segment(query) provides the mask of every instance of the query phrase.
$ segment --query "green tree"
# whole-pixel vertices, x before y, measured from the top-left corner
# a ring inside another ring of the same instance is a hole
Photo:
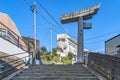
[[[47,61],[52,61],[52,58],[50,54],[49,54],[45,57],[47,57]]]
[[[52,49],[52,54],[53,56],[57,56],[57,49],[55,48]]]
[[[72,59],[75,55],[71,52],[68,52],[68,57],[71,61]]]
[[[44,47],[41,47],[41,53],[45,54],[46,52],[47,54],[47,50],[46,47],[42,46]]]

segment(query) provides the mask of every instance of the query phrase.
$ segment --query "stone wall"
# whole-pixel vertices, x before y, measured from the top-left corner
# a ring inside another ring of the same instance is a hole
[[[95,53],[90,52],[89,54],[88,61],[88,66],[94,70],[96,71],[103,76],[108,80],[119,80],[120,78],[120,57],[117,57],[103,54]]]

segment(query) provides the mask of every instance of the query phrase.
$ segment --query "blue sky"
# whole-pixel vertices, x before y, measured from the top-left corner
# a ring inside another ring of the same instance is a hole
[[[64,33],[63,32],[62,28],[66,30],[68,34],[69,34],[75,39],[77,39],[77,27],[78,23],[77,22],[68,24],[61,24],[60,20],[60,16],[71,12],[78,11],[93,5],[97,3],[101,3],[101,6],[99,10],[97,15],[96,15],[90,20],[84,21],[87,22],[92,22],[92,29],[86,30],[84,30],[84,47],[91,51],[95,51],[97,50],[103,52],[104,48],[104,41],[105,41],[118,34],[119,34],[120,30],[120,4],[119,6],[120,1],[118,0],[39,0],[40,2],[48,11],[57,21],[60,25],[61,27],[58,26],[46,13],[37,3],[37,11],[45,17],[48,21],[52,22],[53,26],[53,47],[56,47],[56,40],[58,32],[60,33]],[[12,19],[15,23],[21,35],[26,36],[33,37],[33,14],[30,9],[30,6],[23,0],[1,0],[0,3],[0,12],[7,13]],[[50,48],[50,28],[51,24],[47,23],[42,17],[37,14],[37,39],[40,40],[40,46],[46,46],[49,51]],[[33,0],[25,0],[28,2],[32,5],[33,4]],[[57,31],[57,32],[55,31],[56,29]]]

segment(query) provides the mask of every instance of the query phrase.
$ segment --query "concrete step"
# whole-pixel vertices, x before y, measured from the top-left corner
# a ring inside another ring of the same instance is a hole
[[[99,80],[97,77],[90,73],[90,72],[80,65],[38,65],[40,66],[36,65],[38,66],[31,66],[30,68],[23,71],[19,74],[16,76],[15,76],[13,80]]]
[[[62,76],[64,77],[59,76],[61,77],[31,77],[33,78],[27,77],[17,77],[12,80],[98,80],[98,78],[96,77],[75,77],[71,76],[73,77],[69,76],[70,77],[66,76],[68,77]]]
[[[26,74],[30,74],[28,73],[33,74],[58,74],[56,73],[61,74],[59,73],[64,74],[69,74],[67,73],[72,74],[91,74],[91,72],[85,71],[78,72],[74,71],[62,72],[64,71],[58,71],[54,72],[56,71],[50,72],[52,71],[44,72],[46,71],[38,72],[28,72],[22,71],[21,74],[25,73]]]
[[[81,67],[83,66],[75,65],[40,65],[42,66],[36,65],[32,65],[31,68],[34,67],[61,67],[59,68],[64,67]]]
[[[82,67],[77,67],[73,66],[75,67],[29,67],[32,69],[73,69],[78,70],[85,69]]]
[[[53,67],[45,67],[47,68],[43,67],[38,67],[40,68],[36,67],[37,68],[33,67],[35,68],[30,68],[30,70],[40,71],[43,70],[47,70],[45,71],[51,70],[55,70],[64,71],[68,71],[72,70],[76,71],[80,70],[78,71],[85,70],[87,69],[83,68],[72,67],[71,69],[71,67],[65,68]],[[27,70],[29,70],[28,68]]]
[[[42,65],[40,66],[30,66],[30,68],[41,68],[39,67],[44,68],[71,68],[75,67],[84,68],[81,66],[76,66],[70,65],[72,66],[64,65],[66,66],[62,65],[63,66],[59,65],[56,66],[55,64],[55,66],[51,65],[52,66],[48,65],[50,66]]]
[[[47,69],[43,68],[44,69],[40,68],[33,68],[35,69],[31,68],[30,69],[30,70],[34,70],[39,71],[44,70],[48,71],[49,70],[53,70],[66,71],[71,71],[72,70],[76,71],[87,70],[83,68],[84,69],[72,69],[74,68],[67,69],[65,68],[61,69],[57,68],[53,69],[45,68]]]
[[[30,68],[73,68],[75,67],[80,68],[84,68],[82,66],[76,65],[43,65],[39,66],[37,65],[35,66],[30,66]]]
[[[65,76],[72,76],[81,77],[85,76],[89,77],[93,77],[95,76],[89,73],[22,73],[17,76],[20,76],[25,77],[26,76],[33,77],[46,76],[62,76],[60,77]]]
[[[82,70],[80,71],[75,71],[69,70],[71,71],[66,71],[54,70],[43,70],[39,71],[35,70],[28,70],[26,71],[26,70],[21,72],[25,73],[23,72],[30,73],[47,73],[45,72],[50,73],[66,73],[64,72],[71,73],[81,73],[85,72],[85,73],[89,71]]]

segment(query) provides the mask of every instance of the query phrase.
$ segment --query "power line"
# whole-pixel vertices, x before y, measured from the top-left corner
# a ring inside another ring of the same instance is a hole
[[[41,3],[37,0],[38,3],[41,8],[52,18],[50,19],[54,19],[53,20],[63,31],[64,33],[65,31],[55,19],[45,8]]]
[[[48,24],[51,24],[55,27],[57,26],[54,25],[53,25],[54,24],[47,19],[41,14],[40,13],[40,12],[36,10],[37,14],[43,18]],[[24,0],[30,7],[32,7],[30,3],[28,1]],[[59,33],[59,31],[57,31],[57,30],[53,28],[56,33]]]
[[[58,27],[56,26],[46,18],[38,11],[36,9],[37,14],[43,18],[48,24],[52,24],[54,28],[51,28],[58,34],[60,34],[60,29],[58,32],[58,28],[56,31],[55,27],[56,28]],[[30,7],[32,7],[30,3],[28,1],[24,0]],[[78,38],[76,37],[74,37],[69,34],[68,35],[74,38]],[[48,12],[44,7],[43,8]],[[58,22],[57,24],[59,25]],[[56,20],[55,22],[57,22]],[[50,14],[49,13],[49,15],[50,15]],[[52,17],[52,16],[51,15],[51,17]],[[54,20],[55,20],[55,19],[54,18]]]
[[[44,10],[54,21],[61,29],[63,27],[60,27],[60,25],[54,18],[44,7],[38,0],[37,1],[40,7],[41,6]],[[115,32],[111,32],[113,33],[104,34],[94,37],[86,39],[84,40],[92,40],[104,37],[110,35],[114,33],[117,33]],[[57,26],[53,25],[50,21],[47,20],[49,19],[47,19],[41,14],[37,11],[37,12],[47,23],[51,24],[55,27]],[[24,0],[30,7],[31,5],[28,1]],[[74,38],[78,38],[76,36],[72,36],[69,34],[67,34]],[[55,29],[54,29],[56,33],[60,33]],[[65,32],[64,28],[63,31]]]
[[[98,39],[104,37],[108,36],[112,34],[117,33],[117,31],[115,31],[110,33],[104,34],[90,38],[86,39],[85,40],[89,41]],[[72,35],[68,34],[70,36],[76,39],[77,39],[77,37]],[[104,41],[106,40],[99,40],[101,41],[97,41],[97,42]],[[93,42],[88,42],[91,43],[96,43],[92,41]]]
[[[43,18],[48,24],[51,24],[54,26],[52,27],[54,27],[53,29],[54,31],[59,34],[60,32],[59,33],[60,29],[58,32],[58,28],[56,31],[56,29],[54,29],[55,27],[56,28],[58,27],[54,25],[53,25],[52,21],[51,23],[48,19],[47,19],[41,14],[40,13],[40,12],[36,10],[37,14]],[[28,1],[24,0],[30,7],[32,7],[30,3]]]
[[[49,21],[47,20],[49,19],[47,19],[41,14],[37,11],[38,15],[42,17],[48,24],[52,24],[54,28],[55,27],[57,26],[53,25],[53,23]],[[54,29],[56,33],[61,33],[56,30],[56,29],[52,28]]]
[[[104,37],[108,36],[112,34],[117,33],[116,30],[115,32],[111,32],[111,33],[104,34],[94,37],[86,39],[84,40],[92,40]]]
[[[29,1],[32,5],[33,1],[32,0],[29,0]],[[34,3],[35,2],[37,1],[34,1]]]
[[[105,40],[100,40],[89,42],[84,42],[87,44],[93,44],[91,45],[96,44],[103,43],[107,40],[103,39]]]
[[[47,23],[52,24],[51,22],[47,20],[44,16],[37,11],[38,15],[42,17]]]
[[[84,40],[88,40],[88,41],[97,39],[108,36],[112,34],[117,33],[117,31],[115,31],[110,33],[104,34],[90,38]],[[72,35],[71,34],[72,37],[77,38],[76,36]],[[70,35],[70,34],[69,33],[69,35]]]
[[[31,5],[28,1],[24,0],[27,4],[31,7]]]

